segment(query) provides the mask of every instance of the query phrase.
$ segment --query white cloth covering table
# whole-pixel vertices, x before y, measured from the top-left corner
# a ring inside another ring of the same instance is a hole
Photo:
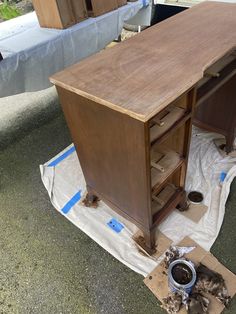
[[[89,18],[67,29],[63,30],[40,28],[35,12],[30,13],[12,20],[4,22],[0,24],[0,51],[4,58],[0,63],[0,97],[3,97],[25,92],[38,91],[50,87],[49,76],[101,50],[110,42],[119,36],[123,27],[123,23],[135,15],[149,1],[143,0],[139,0],[136,2],[130,3],[116,10],[95,18]]]

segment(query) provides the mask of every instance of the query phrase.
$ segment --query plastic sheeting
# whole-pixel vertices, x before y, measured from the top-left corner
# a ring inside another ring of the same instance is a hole
[[[104,203],[100,201],[98,209],[88,208],[83,206],[81,200],[86,192],[86,187],[85,182],[78,158],[72,145],[50,161],[44,165],[40,166],[42,180],[49,194],[51,201],[55,208],[74,224],[88,235],[116,258],[135,271],[145,276],[151,272],[157,265],[160,261],[161,257],[156,261],[148,257],[141,255],[132,239],[132,235],[138,231],[137,227],[117,214]],[[207,211],[197,224],[176,210],[172,213],[163,221],[159,227],[162,233],[172,240],[174,244],[180,242],[185,236],[189,236],[202,247],[208,251],[216,239],[220,230],[223,221],[225,210],[225,205],[229,192],[231,183],[236,174],[236,158],[228,157],[222,157],[213,142],[213,138],[220,138],[218,134],[204,132],[196,128],[193,130],[186,184],[186,191],[194,190],[198,190],[202,192],[204,196],[204,204],[208,206]],[[113,218],[114,218],[125,226],[118,234],[106,224]],[[228,174],[221,186],[219,177],[222,170]]]
[[[119,36],[123,27],[123,23],[135,15],[149,1],[143,0],[139,0],[136,2],[130,3],[116,10],[95,18],[90,18],[79,23],[67,29],[63,30],[40,28],[35,12],[11,20],[0,24],[0,50],[4,59],[0,64],[0,97],[3,97],[25,92],[41,90],[47,88],[51,85],[48,79],[51,75],[101,50],[110,42]]]

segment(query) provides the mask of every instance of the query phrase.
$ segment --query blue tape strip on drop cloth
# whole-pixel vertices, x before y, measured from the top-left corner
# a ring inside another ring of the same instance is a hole
[[[73,146],[64,153],[54,160],[49,164],[48,163],[48,167],[54,167],[58,165],[58,164],[69,156],[74,152],[75,152],[75,146]]]
[[[81,190],[75,194],[65,205],[61,210],[64,214],[68,214],[69,212],[72,208],[81,198],[81,196],[82,190]]]
[[[221,171],[220,178],[220,182],[223,183],[227,175],[227,173],[223,171],[222,173]]]
[[[124,227],[121,223],[119,223],[116,219],[112,218],[107,224],[111,229],[117,233],[120,233]]]

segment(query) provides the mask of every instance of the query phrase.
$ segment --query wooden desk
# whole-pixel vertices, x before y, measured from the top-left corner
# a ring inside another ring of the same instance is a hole
[[[91,204],[99,197],[116,211],[136,224],[143,232],[144,240],[139,243],[152,254],[155,248],[155,227],[177,206],[186,207],[184,188],[193,114],[198,86],[205,79],[204,74],[209,68],[220,60],[231,57],[236,45],[236,5],[216,2],[204,2],[165,21],[112,48],[97,54],[53,76],[50,80],[56,84],[61,103],[77,150],[88,188],[88,196],[87,201]]]

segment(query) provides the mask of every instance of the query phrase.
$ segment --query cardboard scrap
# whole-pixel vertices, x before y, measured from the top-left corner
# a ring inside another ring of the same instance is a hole
[[[155,260],[158,260],[160,257],[172,243],[172,240],[170,239],[157,229],[156,230],[156,235],[155,233],[156,243],[156,252],[151,256],[149,256],[147,252],[146,252],[139,246],[138,245],[136,241],[139,237],[142,237],[142,232],[140,231],[134,234],[133,239],[138,247],[140,251],[140,253],[142,252],[143,254],[148,256]]]
[[[143,237],[142,233],[143,232],[139,231],[133,236],[133,239],[138,247],[140,254],[142,254],[148,256],[154,260],[158,260],[161,256],[169,247],[172,243],[172,240],[170,239],[166,236],[158,229],[156,229],[156,235],[155,233],[156,243],[156,251],[155,253],[151,255],[141,247],[138,243],[138,239]],[[208,207],[202,204],[190,204],[190,205],[187,211],[180,212],[182,211],[176,210],[176,211],[197,224],[207,211]]]
[[[224,279],[230,296],[233,297],[236,293],[236,276],[231,272],[216,259],[211,253],[206,251],[191,239],[189,237],[185,237],[177,246],[195,246],[196,248],[189,253],[184,256],[194,262],[197,266],[200,262],[212,270],[217,272],[221,274]],[[167,296],[169,291],[168,287],[168,283],[167,272],[162,261],[144,280],[145,284],[161,302]],[[208,294],[204,294],[210,301],[209,310],[209,314],[219,314],[223,311],[224,307],[222,303],[212,296]],[[178,312],[181,314],[186,314],[187,312],[185,308],[183,308]],[[166,250],[170,246],[166,242]]]
[[[190,204],[188,210],[181,212],[177,211],[187,218],[195,222],[197,224],[204,215],[207,212],[208,208],[208,207],[202,204]]]

